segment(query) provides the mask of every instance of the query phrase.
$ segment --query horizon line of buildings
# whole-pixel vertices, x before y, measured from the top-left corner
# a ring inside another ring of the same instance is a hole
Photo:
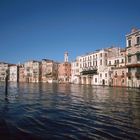
[[[133,28],[130,33],[126,35],[126,47],[123,49],[119,47],[115,47],[115,46],[103,49],[97,50],[93,52],[83,55],[77,57],[75,61],[69,62],[68,59],[68,52],[65,52],[64,57],[64,62],[62,63],[47,59],[42,59],[41,61],[31,60],[19,65],[11,64],[0,62],[0,81],[5,81],[6,73],[8,70],[9,81],[18,82],[42,82],[51,83],[55,82],[60,83],[71,83],[78,84],[101,85],[112,86],[129,87],[140,88],[140,30]]]

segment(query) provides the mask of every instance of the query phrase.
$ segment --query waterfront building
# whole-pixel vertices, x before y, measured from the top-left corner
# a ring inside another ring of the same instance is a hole
[[[8,70],[9,64],[4,62],[0,62],[0,81],[5,81],[6,75],[8,71],[9,73],[9,68]]]
[[[5,81],[6,73],[8,73],[9,77],[9,81],[20,82],[44,82],[51,83],[55,82],[64,83],[85,84],[92,85],[105,85],[110,86],[133,87],[140,87],[140,30],[133,28],[130,33],[126,35],[126,48],[124,49],[117,47],[113,47],[97,50],[93,52],[77,57],[76,60],[70,63],[68,60],[68,52],[64,53],[64,63],[59,63],[52,60],[44,59],[41,62],[33,60],[25,62],[24,65],[11,65],[4,62],[0,62],[0,81]]]
[[[79,70],[80,74],[79,81],[81,82],[78,82],[82,84],[97,85],[108,85],[108,77],[107,60],[107,51],[104,49],[100,49],[102,50],[98,50],[91,53],[88,53],[82,56],[79,56],[79,64],[80,68]]]
[[[24,70],[25,71],[24,65],[22,64],[23,65],[19,65],[19,74],[18,79],[19,77],[19,82],[26,82],[25,74]]]
[[[126,59],[127,75],[127,86],[130,87],[140,87],[140,30],[139,30],[135,28],[133,28],[130,33],[126,35]]]
[[[13,64],[14,65],[9,65],[9,81],[12,82],[18,82],[19,78],[18,77],[18,66]]]
[[[68,62],[68,52],[65,52],[64,57],[64,62],[59,64],[58,67],[58,82],[61,83],[67,83],[71,82],[71,63]]]
[[[25,81],[28,82],[36,82],[37,83],[41,81],[41,63],[39,61],[31,60],[32,61],[28,61],[24,63],[24,67]]]
[[[95,79],[94,77],[94,81],[93,84],[95,84],[95,83],[99,85],[109,85],[108,80],[108,75],[109,77],[108,72],[107,62],[108,54],[108,50],[107,49],[103,49],[98,51],[94,54],[96,55],[97,66],[98,78],[97,75]],[[96,81],[97,78],[97,83]]]
[[[75,61],[71,62],[71,83],[76,84],[80,84],[80,70],[79,72],[80,68],[79,61],[79,57],[77,57]]]
[[[109,83],[110,86],[118,86],[125,87],[127,86],[126,82],[127,83],[126,73],[127,71],[125,64],[126,50],[118,47],[114,47],[109,49],[108,50],[108,63]]]
[[[93,51],[95,52],[88,53],[82,56],[77,57],[77,58],[73,63],[72,61],[71,76],[71,82],[77,84],[85,84],[94,85],[121,86],[126,86],[126,72],[125,61],[126,53],[125,49],[122,49],[118,47],[111,47],[109,48],[104,49]],[[117,73],[117,77],[116,75]]]
[[[44,82],[50,83],[59,82],[57,81],[58,77],[58,62],[52,61],[54,60],[43,59],[41,63],[41,81]]]
[[[93,54],[95,53],[89,53],[81,56],[79,56],[79,60],[80,70],[79,68],[80,76],[79,78],[80,84],[93,84],[93,75],[96,75],[97,73],[97,69],[96,64],[98,64],[94,62],[94,59]]]

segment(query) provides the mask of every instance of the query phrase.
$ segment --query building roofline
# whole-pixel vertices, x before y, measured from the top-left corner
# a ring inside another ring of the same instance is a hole
[[[125,35],[127,38],[129,36],[137,33],[140,32],[140,29],[136,30],[135,32],[131,32],[131,33]]]
[[[13,64],[9,64],[9,68],[11,66],[17,66],[19,65]]]
[[[4,62],[0,62],[0,64],[4,64],[11,65],[10,63]]]
[[[77,57],[85,57],[85,56],[94,54],[98,53],[103,50],[104,51],[109,51],[109,49],[115,48],[122,49],[124,48],[112,46],[108,48],[99,49],[89,53],[84,54],[80,56]]]
[[[40,63],[40,61],[36,60],[28,60],[23,63],[32,62],[36,62]]]

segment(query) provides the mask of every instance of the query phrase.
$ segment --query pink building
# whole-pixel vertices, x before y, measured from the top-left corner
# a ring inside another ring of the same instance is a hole
[[[57,82],[58,76],[58,63],[53,61],[54,60],[43,59],[41,63],[41,78],[42,82],[53,83],[53,82]]]
[[[69,53],[65,52],[64,57],[64,62],[59,64],[58,67],[58,79],[59,83],[69,83],[71,79],[71,63],[68,62],[68,54]]]
[[[126,45],[127,43],[126,50],[126,54],[127,56],[126,55],[127,61],[126,60],[127,73],[127,86],[130,87],[140,87],[140,30],[139,30],[135,28],[132,29],[130,34],[126,35]]]
[[[125,49],[120,49],[118,52],[118,56],[116,57],[115,58],[112,76],[113,78],[113,86],[117,86],[126,87],[127,85],[127,79],[126,75],[127,71],[125,63],[126,51]]]
[[[19,74],[18,79],[19,77],[19,82],[25,82],[26,81],[25,76],[24,69],[25,71],[24,66],[25,65],[20,65],[19,68]]]

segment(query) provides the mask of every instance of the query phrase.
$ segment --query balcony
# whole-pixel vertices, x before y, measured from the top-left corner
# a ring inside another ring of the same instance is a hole
[[[136,78],[140,78],[140,72],[136,72],[135,75]]]
[[[97,74],[97,68],[85,68],[87,69],[82,69],[84,70],[80,73],[83,75],[92,75]]]
[[[127,68],[131,68],[140,67],[140,64],[137,62],[136,62],[132,64],[127,64],[126,66]]]
[[[129,45],[125,48],[131,48],[132,46],[133,45]]]
[[[124,78],[126,76],[123,74],[122,73],[121,78]]]
[[[135,46],[140,46],[140,43],[136,43]]]
[[[129,71],[126,75],[128,76],[126,77],[131,77],[132,75],[131,71],[130,73]]]
[[[49,72],[44,75],[47,77],[52,77],[53,75],[53,73],[51,72]]]

